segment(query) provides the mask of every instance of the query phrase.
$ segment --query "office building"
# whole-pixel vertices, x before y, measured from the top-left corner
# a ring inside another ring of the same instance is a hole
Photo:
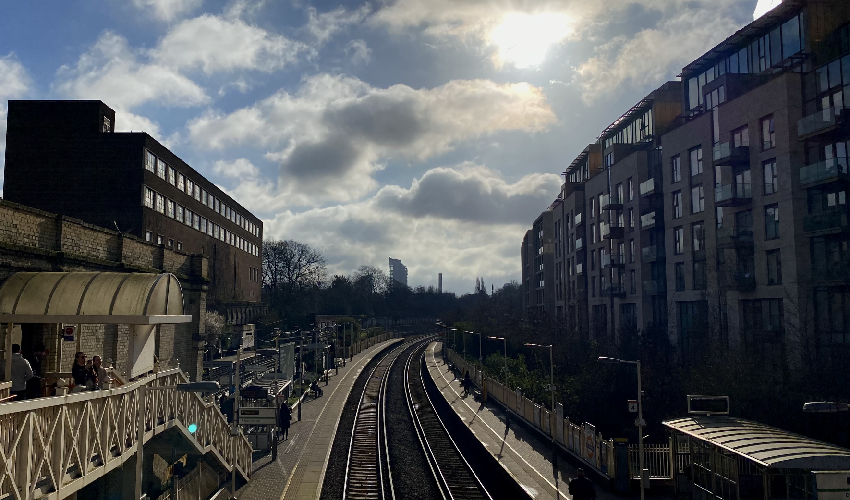
[[[389,275],[391,284],[397,283],[408,287],[408,269],[400,260],[389,257]]]
[[[207,307],[221,312],[234,324],[249,323],[260,311],[262,222],[151,136],[143,132],[115,133],[115,112],[101,101],[9,101],[7,125],[4,197],[8,200],[135,236],[151,244],[150,252],[159,247],[181,253],[206,256],[209,265]]]

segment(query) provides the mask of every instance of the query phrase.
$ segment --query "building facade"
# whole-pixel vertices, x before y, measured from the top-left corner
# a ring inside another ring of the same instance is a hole
[[[389,277],[392,283],[398,283],[404,286],[408,286],[408,269],[400,260],[389,257]]]
[[[566,318],[580,317],[569,309],[572,303],[586,315],[588,325],[577,327],[602,344],[619,345],[627,341],[623,332],[639,333],[653,326],[664,329],[684,363],[718,347],[742,346],[767,365],[795,364],[812,358],[836,361],[850,353],[850,320],[844,311],[850,310],[850,221],[847,202],[850,125],[845,103],[850,95],[850,4],[841,1],[789,0],[748,25],[681,70],[680,81],[663,84],[607,128],[566,170],[566,185],[560,196],[563,228],[551,230],[557,248],[564,248]],[[595,150],[602,158],[598,163],[591,160]],[[556,266],[551,277],[559,284]]]
[[[207,306],[218,310],[233,324],[247,324],[260,313],[262,222],[147,133],[115,133],[115,112],[101,101],[10,101],[8,110],[4,194],[7,200],[82,220],[91,224],[130,235],[175,252],[207,257],[209,264]]]

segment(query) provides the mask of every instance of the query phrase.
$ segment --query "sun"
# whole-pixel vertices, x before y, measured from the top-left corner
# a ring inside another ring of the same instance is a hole
[[[540,65],[544,60],[549,47],[563,40],[573,31],[569,24],[569,18],[566,14],[544,13],[532,15],[523,13],[512,13],[504,16],[501,23],[489,33],[489,43],[497,47],[497,52],[494,56],[496,64],[500,66],[505,62],[509,62],[518,68],[526,68]]]

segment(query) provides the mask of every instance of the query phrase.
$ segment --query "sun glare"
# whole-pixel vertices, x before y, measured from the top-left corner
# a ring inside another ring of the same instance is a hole
[[[490,43],[496,46],[498,50],[495,56],[499,65],[505,62],[510,62],[518,68],[524,68],[540,65],[544,60],[549,47],[565,38],[572,32],[567,15],[548,13],[532,15],[521,13],[513,13],[505,16],[500,24],[493,29],[489,36]]]

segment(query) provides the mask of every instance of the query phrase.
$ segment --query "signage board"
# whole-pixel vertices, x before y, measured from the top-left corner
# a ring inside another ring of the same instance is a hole
[[[729,415],[729,396],[724,396],[687,395],[688,414],[693,415]]]
[[[637,413],[638,411],[638,404],[636,400],[629,400],[628,403],[628,411],[631,413]]]
[[[63,340],[73,342],[75,339],[76,325],[64,325],[62,333]]]
[[[244,399],[268,399],[268,389],[263,387],[254,386],[250,386],[245,388],[240,391],[240,397]]]
[[[273,407],[243,407],[239,409],[238,421],[239,425],[276,425],[276,409]]]
[[[812,471],[815,480],[816,500],[836,500],[850,498],[850,471]]]

